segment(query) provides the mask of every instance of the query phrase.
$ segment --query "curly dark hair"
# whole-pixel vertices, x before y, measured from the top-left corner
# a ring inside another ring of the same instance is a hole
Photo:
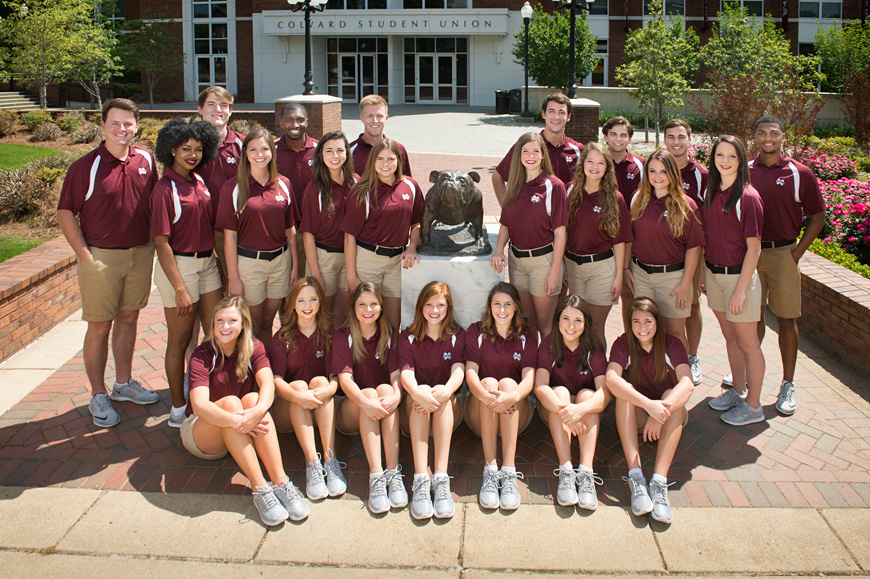
[[[205,165],[216,157],[218,153],[219,137],[214,127],[206,121],[188,121],[183,118],[176,118],[167,122],[158,132],[154,153],[156,159],[165,166],[172,167],[174,160],[171,150],[177,148],[191,139],[195,139],[201,143],[203,148],[202,158],[198,166]]]

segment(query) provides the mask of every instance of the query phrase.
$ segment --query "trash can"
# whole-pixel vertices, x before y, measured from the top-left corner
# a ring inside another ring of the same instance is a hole
[[[502,90],[495,90],[496,104],[496,114],[508,114],[510,111],[510,91],[502,89]]]
[[[510,92],[510,113],[522,113],[522,89],[511,89]]]

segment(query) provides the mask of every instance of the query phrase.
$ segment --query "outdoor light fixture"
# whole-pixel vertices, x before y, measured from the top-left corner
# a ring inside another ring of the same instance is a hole
[[[567,86],[566,86],[568,98],[575,98],[575,32],[576,10],[581,10],[589,11],[594,0],[558,0],[558,7],[568,10],[570,15],[569,54],[569,72]]]
[[[531,114],[529,110],[529,24],[534,11],[527,0],[521,8],[521,14],[523,18],[525,31],[525,56],[524,61],[525,83],[525,96],[524,109],[522,115],[524,117],[531,117]]]
[[[325,8],[328,0],[287,0],[293,12],[303,11],[305,23],[305,68],[304,95],[309,95],[314,94],[313,89],[313,80],[310,31],[311,25],[311,21],[310,17],[312,12],[322,12]]]

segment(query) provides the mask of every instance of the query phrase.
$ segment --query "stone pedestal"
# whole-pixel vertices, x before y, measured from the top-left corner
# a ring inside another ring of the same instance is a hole
[[[412,323],[418,296],[422,288],[431,281],[443,281],[449,285],[454,304],[454,317],[463,328],[467,328],[471,323],[479,321],[489,292],[493,285],[505,279],[504,273],[496,273],[489,264],[490,255],[480,256],[452,257],[444,256],[421,256],[421,262],[410,269],[402,271],[402,315],[401,328],[405,328]],[[497,235],[489,234],[490,244],[495,247]]]
[[[275,129],[278,136],[283,134],[280,127],[281,112],[285,104],[289,102],[302,104],[308,111],[309,124],[307,133],[316,139],[320,139],[327,132],[341,130],[341,98],[325,95],[304,95],[298,94],[275,100]]]
[[[599,129],[599,103],[585,98],[575,98],[570,100],[572,107],[571,120],[567,123],[565,131],[567,136],[585,145],[591,141],[598,141]]]

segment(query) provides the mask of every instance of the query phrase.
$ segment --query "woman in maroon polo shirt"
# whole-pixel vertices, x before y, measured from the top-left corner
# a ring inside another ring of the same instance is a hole
[[[165,166],[163,176],[155,186],[151,196],[152,233],[160,267],[154,271],[154,281],[161,295],[167,327],[167,340],[165,356],[165,370],[172,400],[168,426],[179,428],[185,418],[186,400],[184,388],[185,353],[193,337],[197,318],[207,320],[221,296],[221,280],[214,253],[214,209],[210,193],[201,177],[191,170],[216,157],[219,138],[214,128],[205,121],[189,122],[179,118],[170,121],[158,132],[154,157]]]
[[[462,384],[465,373],[465,332],[454,319],[452,298],[447,284],[436,280],[425,285],[418,296],[414,319],[411,325],[401,333],[399,340],[399,359],[402,385],[408,394],[403,401],[403,419],[407,419],[407,430],[410,436],[414,458],[415,473],[412,488],[411,514],[417,520],[431,517],[446,518],[453,516],[455,507],[451,493],[447,469],[452,433],[461,420],[461,410],[455,394]],[[428,457],[430,424],[434,441],[434,477],[430,478]],[[434,504],[430,495],[434,493]]]
[[[543,420],[550,428],[560,465],[554,473],[560,478],[556,499],[561,506],[579,505],[582,509],[595,510],[598,504],[595,483],[601,484],[592,468],[600,421],[600,414],[606,407],[611,397],[604,385],[607,360],[604,348],[593,331],[589,307],[579,296],[571,294],[559,302],[552,324],[558,329],[542,341],[538,349],[534,390],[539,402],[538,410]],[[580,449],[580,462],[576,472],[572,466],[571,451],[571,435],[578,437]]]
[[[683,191],[680,171],[675,157],[665,149],[660,149],[651,155],[644,166],[640,188],[631,200],[630,214],[634,241],[628,244],[626,255],[631,255],[631,265],[627,264],[623,274],[634,296],[653,298],[664,316],[664,331],[678,337],[687,349],[686,320],[691,312],[692,284],[701,249],[706,243],[696,203]]]
[[[667,493],[667,475],[674,458],[683,429],[688,417],[685,407],[694,389],[686,350],[680,340],[664,331],[663,318],[656,303],[648,298],[635,298],[629,308],[631,329],[612,344],[605,385],[616,399],[616,423],[629,470],[628,477],[622,477],[628,483],[632,511],[635,516],[651,513],[652,519],[669,524],[672,520],[672,512]],[[652,479],[648,487],[642,471],[637,432],[642,428],[644,441],[658,441]]]
[[[397,142],[384,138],[373,147],[363,174],[352,190],[350,198],[346,204],[341,227],[345,234],[344,247],[348,290],[353,291],[360,282],[372,282],[382,289],[390,324],[398,330],[401,317],[401,269],[413,267],[420,260],[415,250],[419,241],[423,204],[423,193],[416,181],[402,174],[402,155]]]
[[[627,265],[625,259],[625,244],[633,239],[626,203],[618,188],[613,162],[609,152],[604,145],[594,142],[588,144],[580,158],[568,196],[568,220],[566,258],[569,292],[578,295],[589,304],[592,317],[592,326],[602,344],[606,342],[604,331],[606,320],[612,306],[621,294],[624,269]]]
[[[276,431],[269,412],[274,396],[274,379],[263,344],[254,338],[248,306],[241,297],[227,297],[218,303],[211,316],[207,338],[195,351],[190,366],[190,405],[180,431],[183,446],[197,458],[219,460],[229,453],[252,485],[254,503],[264,524],[274,526],[287,519],[300,520],[308,516],[310,509],[285,473]],[[260,466],[261,460],[272,483],[265,479]]]
[[[527,427],[532,417],[532,408],[528,396],[532,392],[537,354],[537,336],[527,328],[518,291],[509,283],[499,282],[489,292],[482,320],[471,325],[466,333],[466,379],[472,395],[467,398],[465,415],[468,426],[482,439],[485,462],[482,486],[478,497],[481,508],[513,510],[519,507],[520,501],[517,478],[523,475],[516,471],[515,459],[518,434]],[[497,448],[500,433],[503,465],[500,473],[497,466]]]
[[[225,230],[225,253],[228,276],[228,291],[231,296],[244,296],[250,308],[256,336],[263,342],[270,341],[274,318],[289,286],[298,278],[295,233],[299,212],[290,183],[285,177],[278,174],[274,141],[269,131],[262,129],[249,132],[243,143],[237,178],[226,181],[221,193],[215,227]]]
[[[551,323],[562,282],[562,265],[565,246],[567,219],[566,207],[567,197],[564,183],[554,176],[545,142],[540,134],[531,132],[520,136],[514,148],[509,177],[503,202],[497,246],[490,260],[491,266],[500,273],[508,261],[511,282],[518,289],[524,311],[535,315],[529,327],[534,334],[539,330],[543,338],[552,331]],[[505,259],[505,249],[510,239],[510,259]]]
[[[306,460],[306,495],[311,501],[345,494],[347,483],[341,471],[342,465],[335,456],[335,405],[332,399],[337,390],[337,380],[328,368],[333,336],[328,309],[324,305],[323,289],[314,277],[307,277],[296,281],[289,290],[280,316],[281,326],[271,340],[269,355],[275,379],[276,398],[273,408],[274,420],[281,431],[293,429]],[[321,462],[321,456],[316,450],[314,431],[315,421],[320,435],[325,463]]]
[[[333,314],[334,326],[344,323],[348,313],[350,297],[347,287],[347,279],[344,252],[344,234],[340,228],[346,201],[358,178],[353,171],[353,161],[349,153],[348,141],[342,132],[335,131],[325,134],[319,142],[313,154],[312,177],[302,196],[301,219],[299,230],[302,234],[308,271],[324,287],[326,308]]]
[[[408,497],[403,483],[399,461],[399,423],[396,411],[401,401],[401,390],[399,384],[398,335],[384,314],[384,297],[379,287],[371,282],[361,282],[352,293],[353,311],[349,314],[346,326],[337,330],[333,342],[332,371],[338,375],[339,383],[346,398],[340,401],[337,410],[337,428],[344,433],[360,432],[370,471],[368,507],[372,513],[382,513],[394,508],[401,508],[407,505]],[[387,470],[383,469],[381,450],[383,444]]]

